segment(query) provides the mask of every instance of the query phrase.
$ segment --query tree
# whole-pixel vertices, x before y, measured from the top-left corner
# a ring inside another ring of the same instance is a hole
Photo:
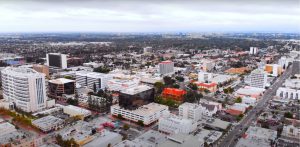
[[[223,92],[226,94],[228,94],[228,89],[223,89]]]
[[[229,87],[227,88],[229,93],[233,93],[234,89],[231,87]]]
[[[171,87],[175,88],[179,88],[181,87],[177,84],[173,84],[173,86]]]
[[[123,119],[123,116],[120,114],[118,114],[117,118],[122,119]]]
[[[188,87],[192,89],[193,90],[198,90],[198,86],[194,83],[189,83]]]
[[[185,79],[181,76],[176,76],[175,79],[180,82],[183,82],[184,80]]]
[[[289,118],[293,118],[293,114],[290,112],[285,112],[284,115],[284,117]]]
[[[142,120],[138,120],[137,124],[141,126],[144,126],[144,122]]]
[[[188,90],[186,94],[184,96],[184,101],[187,102],[194,103],[196,100],[198,103],[203,96],[202,94],[195,91]]]
[[[167,76],[166,76],[163,78],[165,85],[167,85],[168,86],[173,84],[174,82],[175,84],[175,79],[174,81],[171,77]]]
[[[92,71],[102,73],[106,73],[110,72],[110,69],[106,67],[102,66],[101,66],[97,68],[93,68],[95,69]]]
[[[71,76],[67,75],[63,77],[66,79],[71,79],[72,81],[73,77]]]
[[[237,97],[235,101],[235,103],[241,103],[242,102],[242,98],[241,97]]]
[[[162,82],[155,82],[154,85],[156,92],[157,93],[159,94],[163,91],[164,85]]]
[[[78,99],[74,99],[71,98],[67,99],[67,103],[71,105],[77,106],[78,104]]]
[[[124,130],[128,130],[130,128],[128,124],[124,124],[123,127]]]

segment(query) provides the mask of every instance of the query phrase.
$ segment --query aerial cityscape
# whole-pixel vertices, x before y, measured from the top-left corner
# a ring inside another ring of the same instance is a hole
[[[300,0],[202,0],[163,0],[143,1],[139,0],[1,0],[0,5],[0,147],[300,147]]]

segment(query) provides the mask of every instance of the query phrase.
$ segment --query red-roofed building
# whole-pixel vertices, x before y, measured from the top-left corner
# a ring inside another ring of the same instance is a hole
[[[164,88],[163,92],[162,93],[162,97],[166,99],[171,99],[177,101],[181,101],[179,102],[183,101],[183,97],[185,93],[186,95],[186,91],[184,90],[173,88]]]
[[[210,92],[214,92],[217,91],[217,84],[215,83],[205,83],[195,82],[195,83],[198,87],[201,91],[202,90],[206,89],[210,91]]]
[[[239,116],[237,115],[243,114],[243,112],[238,110],[232,109],[227,109],[226,112],[227,113],[234,116]]]

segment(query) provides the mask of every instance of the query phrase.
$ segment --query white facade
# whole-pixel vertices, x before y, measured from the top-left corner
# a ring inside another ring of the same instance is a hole
[[[159,73],[163,75],[166,74],[172,74],[174,71],[174,62],[168,61],[162,61],[164,62],[159,63]]]
[[[250,77],[250,86],[252,87],[261,88],[265,88],[267,83],[267,76],[266,72],[262,70],[257,69],[253,71],[252,71],[249,77]]]
[[[253,106],[256,104],[257,100],[256,98],[253,98],[249,96],[243,96],[242,99],[242,103],[245,104]]]
[[[282,136],[288,137],[291,138],[300,139],[300,127],[296,127],[293,125],[288,125],[283,127]]]
[[[300,79],[289,79],[285,80],[285,84],[284,82],[285,87],[286,87],[294,89],[300,89]]]
[[[210,71],[214,68],[215,64],[216,63],[212,60],[204,59],[202,61],[202,70],[205,71]]]
[[[197,123],[194,121],[190,119],[187,119],[179,117],[175,115],[167,115],[169,116],[164,116],[159,119],[158,126],[158,130],[165,133],[169,134],[173,134],[182,133],[188,134],[196,130],[197,126]]]
[[[107,88],[107,84],[110,79],[112,79],[112,76],[108,74],[99,73],[93,72],[79,71],[78,73],[77,71],[75,75],[76,79],[76,83],[80,84],[82,86],[88,87],[90,89],[94,89],[94,85],[96,85],[96,90],[103,89]]]
[[[290,58],[288,58],[284,56],[283,56],[278,60],[278,64],[282,67],[284,68],[282,69],[286,69],[288,67],[289,63],[292,63],[292,59]]]
[[[258,47],[250,47],[250,52],[248,53],[253,55],[258,53]]]
[[[300,99],[300,90],[289,88],[283,87],[279,87],[276,92],[276,96],[280,97],[282,99],[295,99],[293,100],[297,99]]]
[[[213,78],[212,73],[203,72],[199,72],[198,75],[198,82],[206,83],[210,83],[212,80],[212,76]]]
[[[122,117],[128,120],[135,121],[133,122],[138,122],[140,119],[146,125],[148,125],[152,123],[157,121],[163,114],[168,113],[169,113],[168,107],[167,106],[155,103],[150,103],[146,105],[144,105],[135,110],[128,110],[120,108],[120,106],[119,105],[115,105],[111,106],[111,114],[115,116],[122,115]]]
[[[67,67],[67,56],[66,54],[54,53],[49,53],[46,55],[47,65],[47,66],[52,67],[54,67],[50,65],[52,65],[52,62],[57,62],[57,60],[53,59],[56,61],[51,61],[53,60],[48,57],[52,55],[54,56],[58,56],[60,58],[59,61],[60,59],[59,67],[56,68],[66,69]]]
[[[46,103],[47,99],[46,95],[45,76],[45,75],[34,70],[29,68],[22,68],[8,67],[1,71],[2,84],[3,90],[3,96],[5,100],[11,103],[15,103],[16,107],[21,109],[27,112],[33,112],[41,110],[45,108],[46,108]]]
[[[190,119],[196,121],[200,120],[202,117],[202,110],[200,106],[196,104],[192,103],[187,103],[187,102],[182,104],[178,107],[179,111],[179,116],[186,119]]]

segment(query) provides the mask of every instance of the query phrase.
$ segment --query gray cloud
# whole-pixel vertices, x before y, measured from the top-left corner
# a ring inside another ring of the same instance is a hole
[[[8,32],[55,31],[84,31],[107,32],[154,32],[177,31],[189,31],[202,32],[211,31],[215,32],[224,31],[262,31],[266,32],[270,31],[283,32],[299,32],[300,18],[300,0],[254,0],[250,1],[242,0],[210,0],[205,1],[195,0],[188,0],[182,1],[176,0],[153,0],[149,1],[137,0],[86,0],[84,1],[76,0],[3,0],[0,3],[0,32]]]

